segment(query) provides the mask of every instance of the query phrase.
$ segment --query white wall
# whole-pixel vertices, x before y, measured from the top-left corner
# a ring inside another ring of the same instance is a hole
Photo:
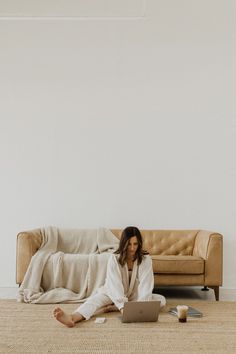
[[[36,19],[0,19],[0,159],[1,163],[0,184],[1,245],[0,252],[0,286],[15,286],[15,251],[16,235],[19,231],[50,225],[61,227],[124,227],[132,223],[141,228],[201,228],[221,232],[224,236],[224,287],[236,287],[236,237],[235,207],[236,203],[236,164],[235,159],[236,139],[236,101],[235,97],[236,67],[236,2],[232,0],[216,1],[153,0],[147,2],[147,10],[144,18]]]

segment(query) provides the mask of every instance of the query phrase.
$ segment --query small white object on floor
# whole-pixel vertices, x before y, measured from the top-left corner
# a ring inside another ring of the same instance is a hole
[[[94,322],[97,323],[101,324],[105,322],[106,318],[104,317],[97,317]]]

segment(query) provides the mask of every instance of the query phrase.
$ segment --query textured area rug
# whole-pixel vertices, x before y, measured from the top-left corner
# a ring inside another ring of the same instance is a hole
[[[55,305],[37,305],[18,303],[13,300],[0,300],[0,353],[32,354],[37,353],[102,353],[181,353],[236,353],[236,302],[185,301],[184,303],[200,310],[205,315],[201,318],[188,318],[187,323],[179,323],[177,318],[167,313],[169,308],[178,304],[183,304],[183,301],[172,301],[168,303],[164,311],[160,312],[159,321],[155,323],[143,323],[121,324],[118,312],[99,315],[107,318],[104,324],[94,323],[95,318],[79,323],[73,328],[64,327],[51,316]],[[67,311],[73,311],[77,305],[68,304],[60,306]]]

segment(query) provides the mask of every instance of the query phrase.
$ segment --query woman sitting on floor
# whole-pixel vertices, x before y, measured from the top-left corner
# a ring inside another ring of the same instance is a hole
[[[63,324],[69,327],[74,327],[75,323],[85,319],[88,320],[97,311],[102,312],[119,311],[123,314],[124,303],[128,301],[149,301],[156,300],[161,301],[161,307],[165,306],[166,302],[164,296],[152,293],[154,285],[154,280],[152,264],[152,260],[148,253],[142,249],[142,237],[138,228],[134,227],[128,227],[123,230],[120,241],[118,250],[110,256],[107,266],[107,272],[104,286],[101,287],[71,314],[68,314],[58,307],[54,309],[53,313],[55,318]]]

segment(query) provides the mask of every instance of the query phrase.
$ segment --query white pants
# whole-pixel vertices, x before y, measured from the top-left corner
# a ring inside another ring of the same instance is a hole
[[[111,305],[113,304],[112,299],[111,301],[110,297],[105,294],[99,293],[95,294],[90,297],[81,305],[74,311],[74,313],[78,312],[87,320],[98,310],[106,306]],[[152,300],[150,301],[161,301],[161,307],[164,307],[166,304],[166,300],[164,296],[157,294],[152,294]]]

